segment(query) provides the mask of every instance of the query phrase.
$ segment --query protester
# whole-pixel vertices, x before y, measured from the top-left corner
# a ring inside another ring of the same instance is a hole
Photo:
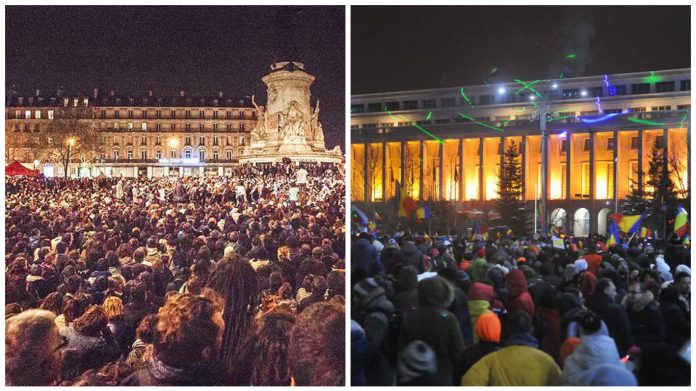
[[[378,253],[385,270],[363,270],[353,273],[353,321],[355,325],[353,353],[362,355],[353,374],[360,385],[422,384],[435,385],[430,374],[440,378],[443,370],[452,373],[446,384],[483,385],[560,385],[563,367],[563,382],[581,385],[684,384],[686,351],[690,345],[690,270],[687,262],[690,249],[681,242],[629,237],[628,243],[606,247],[606,236],[595,235],[585,238],[566,236],[559,238],[517,235],[510,229],[487,232],[489,237],[479,234],[432,235],[412,230],[416,223],[400,219],[395,232],[381,232],[382,225],[392,225],[387,211],[379,210],[382,221],[355,222],[353,233]],[[436,278],[442,278],[454,287],[453,302],[445,308],[447,301],[435,300],[425,305],[419,299],[424,292],[435,292]],[[641,366],[644,362],[659,363],[659,353],[674,361],[675,382],[660,378],[658,372]],[[448,342],[455,334],[441,325],[450,319],[463,338],[462,350],[456,342]],[[436,365],[422,365],[428,349],[410,346],[418,340],[433,351]],[[366,359],[364,343],[374,341],[380,359]],[[416,383],[403,380],[403,363],[414,366],[405,376]],[[368,309],[369,305],[389,303],[388,309]],[[668,341],[672,350],[655,345],[657,341]],[[458,269],[454,275],[450,270],[450,255]],[[586,325],[588,317],[601,327]],[[367,205],[364,216],[374,215]],[[466,312],[462,310],[461,298],[466,301]],[[423,284],[432,286],[421,290]]]
[[[296,186],[296,166],[291,163],[236,167],[231,177],[98,178],[6,178],[6,317],[41,307],[58,314],[51,322],[68,338],[69,348],[59,349],[58,377],[50,383],[65,385],[117,385],[130,376],[128,384],[197,384],[203,381],[220,385],[252,385],[248,362],[243,361],[246,340],[260,330],[271,330],[265,313],[280,307],[296,317],[302,280],[308,279],[307,295],[313,298],[302,306],[302,313],[331,299],[343,311],[345,271],[344,176],[340,166],[306,166],[306,181],[296,202],[290,202],[290,189]],[[170,311],[165,318],[163,311],[180,293],[207,299],[222,316],[220,344],[209,342],[199,353],[194,345],[204,342],[182,330],[180,345],[176,346],[158,334],[175,326],[169,322],[211,322],[207,312]],[[267,376],[259,363],[254,381],[291,384],[289,375]],[[321,347],[343,357],[343,342]],[[268,364],[268,368],[290,367],[290,356]],[[271,343],[282,336],[262,335],[257,340]],[[47,342],[32,336],[28,342],[42,346]],[[198,373],[215,375],[197,381]],[[334,384],[334,379],[320,378],[327,384]]]

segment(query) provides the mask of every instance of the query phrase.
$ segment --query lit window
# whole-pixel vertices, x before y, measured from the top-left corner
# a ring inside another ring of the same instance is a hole
[[[199,159],[200,161],[204,161],[205,159],[205,151],[203,150],[199,150]]]
[[[147,151],[145,150],[141,150],[141,160],[147,160]]]
[[[160,150],[156,150],[155,153],[155,157],[157,160],[161,159],[161,152]]]
[[[25,113],[25,119],[31,119],[31,110],[26,110]]]
[[[40,110],[36,110],[35,113],[35,118],[37,119],[41,119],[41,112]]]
[[[141,125],[141,129],[144,131],[148,130],[147,129],[147,124],[146,122],[142,122]]]
[[[226,159],[228,160],[232,160],[232,152],[231,150],[227,150],[226,153]]]
[[[114,160],[118,160],[119,158],[119,150],[114,150],[113,153],[113,158]]]
[[[48,110],[47,115],[47,116],[49,120],[53,120],[54,118],[54,111],[52,110]]]
[[[219,158],[219,152],[216,150],[214,150],[213,153],[213,160],[217,161]]]
[[[133,124],[134,123],[130,122],[128,124],[128,129],[131,130],[133,129]]]
[[[127,150],[127,158],[128,160],[132,160],[133,158],[133,151],[129,150],[128,152]]]

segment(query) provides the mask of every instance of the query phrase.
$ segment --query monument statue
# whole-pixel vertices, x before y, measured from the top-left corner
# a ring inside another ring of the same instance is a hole
[[[320,110],[320,101],[318,100],[313,108],[310,102],[311,98],[310,86],[316,79],[306,71],[302,63],[289,61],[276,63],[271,66],[271,72],[262,79],[267,87],[267,99],[266,106],[258,104],[254,96],[251,97],[251,102],[256,112],[257,122],[251,133],[251,143],[240,158],[240,162],[267,162],[287,158],[309,161],[338,162],[343,158],[340,149],[326,150],[323,128],[319,118]]]
[[[251,134],[251,138],[252,142],[261,140],[265,140],[266,136],[267,123],[265,109],[263,105],[260,106],[256,104],[254,95],[252,95],[252,103],[256,110],[256,114],[257,120],[256,126],[252,129]]]

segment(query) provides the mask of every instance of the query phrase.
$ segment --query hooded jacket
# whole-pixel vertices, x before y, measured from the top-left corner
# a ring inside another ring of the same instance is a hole
[[[657,302],[654,299],[652,292],[648,290],[636,301],[631,301],[629,296],[624,297],[623,304],[626,306],[632,334],[636,345],[640,347],[647,343],[656,343],[665,341],[665,324]]]
[[[408,312],[418,307],[418,276],[417,271],[414,267],[408,266],[406,267],[402,267],[399,272],[396,286],[397,290],[394,296],[393,300],[396,310]]]
[[[477,362],[483,357],[490,353],[497,351],[501,347],[499,343],[501,332],[501,323],[497,316],[493,312],[488,312],[481,315],[475,326],[475,333],[480,342],[467,348],[462,354],[454,375],[455,384],[459,384],[462,376]]]
[[[588,371],[594,367],[599,365],[608,364],[622,366],[616,346],[612,338],[601,333],[597,333],[590,335],[584,335],[580,338],[581,343],[565,361],[562,378],[562,385],[578,386],[587,385],[587,381]]]
[[[522,310],[528,313],[531,319],[534,319],[535,313],[535,308],[533,300],[528,291],[527,284],[527,280],[522,271],[518,270],[513,270],[506,275],[506,283],[508,287],[509,302],[508,307],[509,313]]]
[[[673,287],[668,287],[662,290],[660,300],[660,308],[666,328],[666,342],[675,347],[680,348],[687,341],[691,338],[691,331],[689,319],[685,317],[680,307],[679,293],[677,289]]]
[[[620,355],[625,355],[628,350],[634,343],[634,339],[631,330],[631,326],[625,309],[620,305],[613,302],[611,298],[604,293],[598,291],[588,299],[585,303],[588,309],[600,316],[607,326],[609,332],[609,336],[613,338]]]
[[[400,251],[400,256],[404,266],[411,266],[415,267],[419,274],[425,271],[423,265],[423,254],[417,247],[413,242],[406,242]]]
[[[355,241],[351,249],[351,256],[352,268],[354,272],[359,269],[364,271],[369,276],[370,276],[383,272],[384,269],[378,257],[377,249],[365,238],[361,238]]]
[[[512,344],[495,352],[486,355],[470,368],[461,379],[461,386],[556,386],[560,384],[561,378],[561,373],[560,369],[551,356],[536,348],[533,342],[534,338],[529,335],[511,336]]]
[[[448,385],[452,385],[453,369],[458,362],[464,347],[464,343],[460,327],[454,314],[446,310],[451,304],[454,299],[454,290],[448,281],[441,277],[437,276],[420,281],[418,286],[419,308],[413,311],[406,316],[402,325],[400,343],[400,351],[411,342],[415,340],[421,340],[430,346],[435,353],[438,366],[436,376]]]

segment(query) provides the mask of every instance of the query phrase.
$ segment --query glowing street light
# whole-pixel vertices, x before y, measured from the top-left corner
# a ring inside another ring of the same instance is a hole
[[[586,97],[588,94],[587,90],[583,90],[580,92],[581,96]]]
[[[170,138],[168,142],[169,147],[172,148],[172,149],[177,147],[178,145],[178,140],[175,138]]]
[[[40,164],[40,162],[37,158],[36,161],[35,159],[33,163],[34,165],[34,170],[37,170]]]
[[[534,95],[530,95],[529,99],[532,101],[535,101],[536,100],[536,96]]]
[[[552,89],[558,89],[558,85],[557,83],[553,83],[551,86]]]
[[[76,143],[76,138],[74,137],[69,137],[67,140],[67,144],[68,148],[67,153],[65,167],[65,174],[64,176],[66,180],[68,177],[69,169],[70,157],[71,149]]]
[[[497,90],[498,94],[501,95],[505,94],[506,91],[505,87],[499,87]]]

